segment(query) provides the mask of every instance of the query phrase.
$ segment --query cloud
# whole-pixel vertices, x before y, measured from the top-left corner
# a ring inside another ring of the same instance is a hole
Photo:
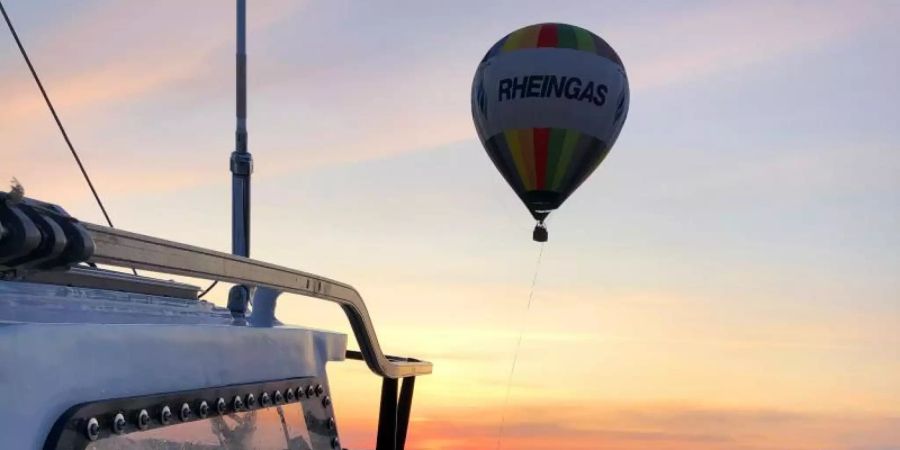
[[[817,413],[783,410],[750,409],[663,404],[569,404],[554,402],[548,405],[508,408],[501,448],[517,449],[562,448],[571,449],[720,449],[771,450],[788,448],[795,449],[821,449],[896,448],[900,443],[900,417],[848,412],[838,413]],[[500,423],[489,419],[499,417],[501,412],[494,409],[478,409],[431,416],[426,413],[411,425],[411,439],[415,448],[447,449],[495,448],[500,432]]]
[[[876,3],[855,4],[830,2],[799,3],[795,2],[714,2],[713,6],[701,9],[684,8],[678,13],[653,17],[647,21],[637,22],[638,28],[622,30],[616,42],[622,42],[622,54],[634,90],[645,90],[698,80],[735,71],[765,62],[769,62],[803,51],[811,51],[823,48],[879,22],[886,22]]]
[[[477,50],[484,46],[469,39],[430,34],[423,30],[404,32],[399,40],[387,40],[386,31],[360,20],[359,13],[339,6],[312,11],[325,19],[302,28],[291,26],[305,5],[288,2],[269,2],[253,6],[249,17],[251,32],[251,150],[264,149],[267,157],[258,160],[258,176],[270,176],[406,153],[475,138],[468,112],[468,91]],[[144,190],[171,191],[221,181],[221,174],[207,162],[221,156],[230,139],[233,10],[211,0],[176,6],[165,2],[148,6],[138,14],[131,4],[115,3],[91,9],[73,10],[71,17],[41,26],[49,32],[30,42],[28,29],[21,30],[62,116],[78,144],[85,144],[85,158],[95,161],[89,167],[102,184],[113,185],[122,169],[119,153],[144,171],[109,195],[130,195]],[[620,46],[636,89],[650,89],[727,73],[737,69],[828,45],[878,20],[877,8],[870,4],[854,6],[782,3],[717,4],[652,15],[609,28]],[[2,72],[6,106],[0,113],[3,135],[18,135],[11,157],[23,178],[35,178],[46,168],[27,164],[33,157],[56,158],[57,152],[36,135],[56,133],[34,86],[20,66],[19,70]],[[312,46],[305,44],[349,20],[352,25],[327,42]],[[159,161],[174,157],[193,169],[172,178],[172,169]],[[366,42],[359,50],[352,43],[371,37],[382,45],[410,44],[390,52]],[[458,14],[432,26],[452,27],[467,17]],[[160,22],[166,22],[166,32],[159,33]]]
[[[164,2],[143,5],[139,12],[134,5],[116,2],[95,8],[80,8],[68,11],[69,17],[42,16],[51,21],[34,24],[19,22],[19,31],[49,95],[89,171],[104,196],[115,197],[150,191],[161,192],[172,191],[222,180],[218,165],[190,163],[210,156],[212,147],[195,141],[194,123],[184,123],[178,135],[160,136],[158,130],[169,122],[190,120],[192,109],[185,109],[185,99],[192,99],[194,108],[205,102],[217,100],[220,92],[231,92],[231,79],[233,71],[233,7],[223,8],[217,0],[186,3]],[[9,66],[0,72],[4,108],[0,109],[0,132],[6,141],[2,177],[19,176],[31,191],[60,202],[84,197],[83,182],[20,55],[11,47],[7,50]],[[268,2],[254,6],[248,20],[249,33],[265,34],[267,29],[303,5],[296,2]],[[160,107],[155,116],[139,109],[151,106]],[[229,70],[227,78],[220,76],[219,62]],[[139,122],[146,136],[130,131]],[[165,23],[165,32],[160,32],[160,23]],[[214,149],[225,156],[228,150]],[[173,166],[172,153],[179,163]]]
[[[232,103],[221,101],[232,95],[232,17],[221,30],[223,10],[216,1],[182,8],[182,13],[165,22],[170,33],[158,33],[159,14],[171,13],[172,5],[157,6],[137,16],[133,7],[117,4],[107,8],[80,11],[71,19],[29,46],[51,98],[98,184],[118,186],[107,195],[120,196],[150,190],[162,193],[222,180],[218,164],[211,170],[210,158],[224,158],[225,151],[213,144],[198,143],[195,137],[217,132],[227,150]],[[290,41],[271,42],[267,31],[296,12],[298,7],[275,3],[254,5],[251,20],[251,149],[265,149],[266,158],[260,160],[258,175],[269,176],[392,155],[472,136],[464,89],[452,94],[433,87],[446,85],[447,72],[436,59],[427,64],[412,60],[388,70],[378,67],[329,66],[319,63],[292,65],[253,45],[254,41],[276,48],[290,45]],[[37,159],[55,161],[71,170],[60,139],[47,140],[57,132],[34,85],[23,68],[3,72],[5,106],[0,113],[0,132],[16,137],[8,156],[15,174],[26,180],[48,175],[46,164],[34,165]],[[123,164],[131,164],[129,182],[121,184]],[[197,21],[196,13],[205,8],[215,16]],[[175,157],[187,168],[172,168],[164,162]],[[220,124],[205,119],[213,109]],[[73,191],[60,184],[58,196]],[[292,60],[305,60],[302,47]],[[446,108],[450,97],[462,99]],[[166,125],[166,135],[159,134],[160,125]],[[140,120],[145,130],[134,129]],[[73,35],[81,46],[72,45]],[[296,157],[301,146],[303,158]],[[123,38],[111,41],[112,34]]]
[[[136,102],[190,81],[193,87],[203,87],[202,79],[213,74],[209,58],[232,44],[233,38],[229,28],[219,29],[222,24],[232,25],[232,8],[221,8],[221,2],[207,0],[177,7],[174,2],[149,5],[139,13],[132,5],[116,2],[100,8],[78,10],[73,17],[47,28],[53,32],[37,36],[34,42],[27,41],[29,36],[37,34],[30,30],[19,30],[52,99],[59,110],[74,115],[93,112],[112,103]],[[0,119],[26,121],[34,114],[45,112],[46,108],[16,51],[15,59],[21,70],[8,71],[2,81],[8,89]],[[255,8],[248,21],[249,32],[263,32],[275,22],[297,9],[286,2],[269,2]],[[159,23],[164,23],[169,32],[160,32]],[[184,38],[190,38],[190,44],[185,46]],[[197,20],[202,11],[205,20]]]

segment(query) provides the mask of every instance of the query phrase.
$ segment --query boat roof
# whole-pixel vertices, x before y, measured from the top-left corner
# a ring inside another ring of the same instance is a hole
[[[212,386],[226,386],[305,378],[327,386],[325,363],[344,360],[346,353],[347,335],[293,326],[255,327],[234,323],[228,311],[205,301],[109,290],[25,282],[0,281],[0,381],[0,396],[8,400],[0,405],[0,430],[7,448],[41,448],[58,419],[73,405],[100,402],[109,399],[132,398],[160,393],[198,390]]]

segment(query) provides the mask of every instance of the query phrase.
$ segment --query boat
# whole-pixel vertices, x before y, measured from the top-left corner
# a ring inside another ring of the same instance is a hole
[[[405,446],[416,377],[432,373],[431,362],[384,354],[363,297],[351,285],[325,277],[249,258],[250,190],[252,159],[247,149],[246,108],[245,0],[237,0],[237,147],[231,155],[233,198],[233,252],[227,253],[83,221],[69,215],[63,206],[27,197],[18,185],[0,194],[0,393],[5,400],[0,407],[2,449],[19,449],[341,449],[340,417],[335,411],[326,365],[338,363],[364,363],[382,381],[376,450],[403,450]],[[339,304],[349,321],[358,350],[348,349],[347,334],[283,324],[276,317],[278,301],[281,295],[298,295]],[[226,308],[205,300],[199,286],[146,275],[150,272],[232,284]]]

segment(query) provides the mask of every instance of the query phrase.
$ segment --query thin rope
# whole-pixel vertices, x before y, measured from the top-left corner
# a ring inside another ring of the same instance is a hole
[[[508,376],[504,404],[501,413],[501,422],[497,442],[497,449],[499,450],[501,447],[505,426],[506,412],[510,397],[512,384],[523,337],[527,321],[523,320],[523,324],[520,328],[518,335],[517,343],[514,352],[512,365]],[[538,257],[536,262],[525,314],[527,320],[527,315],[530,310],[533,300],[537,280],[545,245],[545,243],[541,243]]]
[[[201,299],[208,293],[217,285],[218,281],[219,280],[214,280],[209,286],[198,295],[198,299]]]
[[[37,85],[52,115],[55,122],[92,193],[106,221],[111,228],[115,228],[105,207],[70,139],[48,95],[26,51],[3,5],[2,0],[0,0],[0,10],[21,54],[27,65],[33,78]],[[136,269],[131,268],[135,275],[137,275]]]

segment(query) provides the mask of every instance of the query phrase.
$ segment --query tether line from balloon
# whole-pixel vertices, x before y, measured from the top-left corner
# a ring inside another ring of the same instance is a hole
[[[501,412],[501,421],[498,434],[497,449],[499,450],[501,447],[505,426],[506,412],[510,397],[512,384],[523,337],[527,323],[527,316],[533,302],[535,289],[544,250],[546,243],[541,241],[539,254],[536,262],[524,318],[523,323],[519,330],[517,341],[513,356],[513,360],[507,382],[504,403]]]

